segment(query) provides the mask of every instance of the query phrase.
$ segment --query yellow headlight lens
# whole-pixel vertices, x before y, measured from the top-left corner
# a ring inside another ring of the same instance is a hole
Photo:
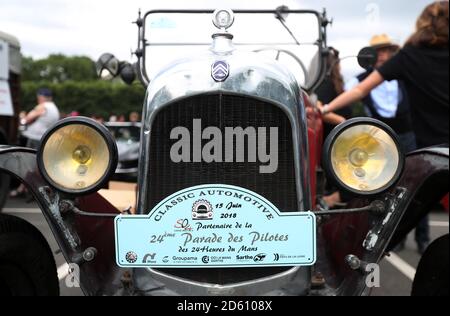
[[[110,150],[105,139],[97,130],[90,126],[82,124],[72,124],[63,126],[50,135],[43,147],[42,158],[43,166],[48,176],[59,188],[70,191],[83,191],[92,187],[99,183],[109,171],[111,158]]]
[[[340,134],[333,143],[331,151],[331,162],[333,170],[337,177],[342,183],[351,188],[358,191],[374,191],[379,190],[390,183],[394,179],[398,172],[401,157],[397,146],[392,137],[385,131],[377,126],[361,124],[349,127]]]

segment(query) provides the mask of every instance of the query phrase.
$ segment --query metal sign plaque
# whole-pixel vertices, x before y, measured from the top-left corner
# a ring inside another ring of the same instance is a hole
[[[289,212],[281,213],[273,204],[254,192],[238,187],[226,185],[203,185],[185,189],[172,195],[161,202],[147,215],[119,215],[115,220],[116,258],[117,264],[122,267],[182,268],[235,267],[293,266],[313,265],[316,260],[316,220],[313,212]]]

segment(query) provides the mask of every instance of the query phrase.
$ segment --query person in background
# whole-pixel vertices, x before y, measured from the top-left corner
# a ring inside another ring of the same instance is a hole
[[[60,114],[58,109],[53,101],[51,89],[42,88],[37,91],[37,106],[31,111],[21,120],[21,124],[27,126],[27,129],[22,133],[28,139],[27,143],[27,147],[35,149],[38,149],[42,137],[46,131],[60,119]]]
[[[327,60],[327,68],[328,70],[327,75],[315,92],[319,101],[323,104],[328,103],[344,92],[344,80],[341,71],[339,56],[339,51],[332,47],[330,47],[330,53]],[[324,138],[326,138],[334,127],[339,124],[352,117],[352,108],[346,107],[334,112],[335,116],[324,116]]]
[[[390,81],[384,81],[370,92],[363,100],[366,114],[370,117],[374,118],[383,122],[389,126],[397,133],[401,145],[405,153],[414,151],[417,147],[415,135],[412,129],[412,122],[411,118],[409,100],[404,82],[400,80],[392,80]],[[346,85],[346,91],[350,90],[369,76],[375,69],[379,69],[399,51],[400,47],[391,40],[389,36],[385,34],[373,36],[369,45],[377,51],[377,61],[373,68],[366,71],[349,81]],[[428,216],[425,216],[418,225],[415,232],[418,249],[424,248],[429,242],[429,221]],[[406,241],[404,239],[395,250],[400,251],[404,249]]]
[[[102,116],[92,115],[91,118],[92,119],[101,124],[104,124],[105,122],[105,120]]]
[[[371,91],[385,80],[399,79],[404,81],[408,97],[410,102],[412,122],[418,148],[422,148],[442,144],[448,144],[449,140],[449,12],[449,1],[436,1],[426,7],[418,18],[416,25],[416,30],[408,40],[405,45],[396,55],[373,72],[354,88],[342,94],[328,104],[319,107],[324,117],[329,113],[349,105],[367,96]],[[424,252],[429,242],[418,241],[419,252]]]
[[[328,71],[326,77],[315,92],[320,103],[325,104],[330,102],[339,95],[344,92],[344,81],[342,76],[339,55],[339,51],[332,47],[330,47],[330,53],[327,60],[327,67]],[[334,115],[328,115],[324,117],[324,140],[326,138],[335,126],[352,117],[352,109],[349,107],[345,107],[335,112]],[[332,208],[340,203],[349,199],[344,192],[341,192],[332,187],[327,186],[326,191],[331,192],[331,194],[323,196],[323,200],[328,208]]]
[[[25,111],[21,111],[18,116],[20,121],[21,121],[26,118],[27,114],[27,112]]]
[[[59,110],[53,101],[51,89],[42,88],[37,91],[37,106],[22,118],[20,122],[22,126],[26,126],[26,128],[21,134],[27,138],[27,142],[26,146],[33,149],[38,149],[41,139],[45,132],[57,122],[60,118]],[[17,189],[10,192],[10,197],[14,198],[26,194],[26,188],[22,183]]]
[[[365,111],[368,116],[384,122],[394,130],[397,134],[405,152],[409,152],[416,149],[416,143],[415,136],[412,130],[409,101],[404,81],[392,80],[390,81],[384,81],[370,92],[367,96],[363,98],[363,103],[365,107]],[[374,70],[379,68],[389,60],[399,51],[400,47],[392,42],[388,35],[383,34],[373,36],[369,45],[377,51],[377,61],[373,69],[369,69],[351,80],[346,85],[346,90],[350,90],[361,82],[371,74]]]
[[[18,145],[22,147],[26,147],[27,143],[27,139],[23,134],[23,133],[26,129],[26,126],[21,124],[23,123],[25,118],[26,117],[27,113],[26,111],[21,111],[19,114],[18,119],[19,117],[19,136]]]
[[[136,123],[140,121],[140,116],[138,112],[137,112],[134,111],[129,114],[129,122]]]

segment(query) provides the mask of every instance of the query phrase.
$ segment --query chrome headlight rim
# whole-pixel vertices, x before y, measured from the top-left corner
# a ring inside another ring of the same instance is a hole
[[[71,117],[63,119],[58,122],[49,129],[46,132],[41,139],[37,153],[37,166],[44,180],[57,190],[74,196],[81,195],[86,195],[97,192],[100,189],[109,181],[114,174],[116,170],[118,162],[118,151],[116,143],[113,137],[107,128],[103,125],[90,118],[78,116],[80,117]],[[83,125],[93,129],[102,137],[105,142],[109,152],[109,159],[108,166],[105,173],[97,182],[90,186],[82,189],[69,189],[62,186],[55,182],[46,171],[43,156],[46,143],[54,133],[63,128],[71,125]]]
[[[403,172],[405,164],[405,154],[403,150],[398,137],[394,130],[386,124],[376,119],[363,117],[364,118],[352,118],[339,125],[334,128],[325,141],[323,149],[322,165],[329,179],[331,179],[339,188],[355,195],[370,196],[378,195],[385,192],[393,187],[399,180]],[[397,169],[391,180],[381,187],[377,189],[368,191],[354,189],[343,182],[336,173],[332,164],[332,150],[336,140],[337,140],[342,133],[349,129],[359,125],[367,125],[379,128],[388,134],[391,138],[396,146],[398,154],[398,160],[399,158]]]

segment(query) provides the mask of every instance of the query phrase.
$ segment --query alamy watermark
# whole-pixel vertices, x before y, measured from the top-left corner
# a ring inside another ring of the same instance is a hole
[[[372,2],[373,3],[368,3],[365,8],[366,16],[366,22],[369,27],[373,27],[377,28],[380,27],[381,21],[381,9],[379,5],[379,4]]]
[[[80,266],[74,263],[70,263],[68,266],[67,276],[65,278],[65,283],[66,287],[71,288],[79,288],[80,286]]]
[[[231,163],[236,162],[240,163],[245,162],[255,163],[259,161],[261,164],[259,168],[260,173],[273,173],[277,171],[278,167],[278,127],[249,127],[245,128],[239,127],[225,127],[225,135],[223,135],[222,130],[217,127],[210,126],[203,129],[201,119],[194,119],[192,127],[192,136],[190,130],[185,127],[176,127],[171,130],[170,137],[171,140],[178,140],[171,146],[170,155],[172,162],[177,163],[204,162],[209,163],[216,162],[220,163],[222,162]],[[203,147],[202,140],[209,140]],[[247,161],[244,160],[247,152]]]
[[[365,282],[367,287],[370,288],[379,288],[380,286],[380,267],[378,264],[372,263],[373,264],[368,264],[365,268],[365,272],[366,270],[367,274]]]

